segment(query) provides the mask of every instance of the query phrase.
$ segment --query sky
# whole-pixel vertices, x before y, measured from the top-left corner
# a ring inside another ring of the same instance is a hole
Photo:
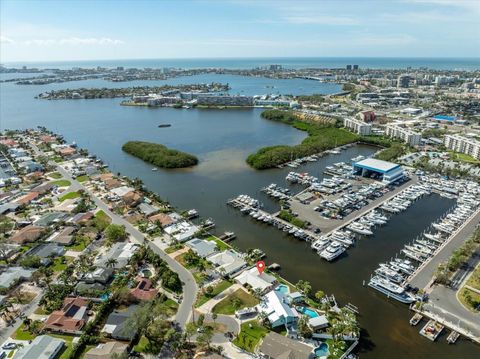
[[[57,61],[160,58],[285,57],[480,57],[480,0],[364,0],[308,1],[192,0],[162,1],[55,0],[0,0],[0,63],[20,61]]]

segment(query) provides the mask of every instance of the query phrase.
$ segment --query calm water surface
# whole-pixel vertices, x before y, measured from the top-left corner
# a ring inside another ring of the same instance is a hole
[[[242,249],[254,247],[263,249],[268,255],[267,261],[281,263],[281,274],[294,283],[300,279],[311,281],[314,290],[320,289],[334,294],[341,304],[352,303],[359,307],[363,339],[361,345],[361,356],[367,358],[474,358],[480,352],[478,347],[468,342],[447,346],[444,335],[434,344],[417,334],[419,329],[408,326],[409,309],[362,285],[363,280],[367,280],[378,263],[390,258],[451,206],[453,202],[435,195],[419,200],[406,212],[393,216],[388,225],[375,230],[374,236],[360,240],[357,245],[334,263],[327,263],[312,251],[307,243],[298,241],[271,227],[254,222],[225,204],[228,199],[243,193],[259,198],[269,210],[276,210],[278,205],[260,192],[260,188],[273,182],[286,186],[285,177],[290,169],[275,169],[267,171],[254,171],[245,164],[245,156],[266,145],[299,143],[305,137],[304,133],[285,125],[260,119],[260,109],[236,110],[199,110],[155,109],[119,106],[120,99],[83,101],[45,101],[32,99],[35,94],[52,89],[85,86],[130,86],[132,83],[116,84],[96,80],[89,81],[41,86],[18,86],[10,83],[0,85],[0,128],[24,128],[42,125],[64,135],[68,141],[74,141],[104,159],[114,172],[141,178],[147,186],[182,209],[197,208],[202,216],[215,218],[219,231],[234,230],[238,236],[235,245]],[[272,91],[268,86],[281,93],[330,93],[338,91],[339,87],[303,80],[283,81],[232,76],[209,76],[172,79],[168,83],[229,82],[233,93],[260,94]],[[156,142],[195,154],[200,158],[200,164],[193,169],[151,171],[151,166],[121,151],[121,145],[128,140],[143,140]],[[321,177],[324,167],[334,162],[347,161],[358,154],[369,155],[377,149],[366,146],[355,146],[337,155],[332,155],[297,169]],[[158,123],[172,123],[171,128],[157,128]],[[166,83],[158,80],[155,84]]]

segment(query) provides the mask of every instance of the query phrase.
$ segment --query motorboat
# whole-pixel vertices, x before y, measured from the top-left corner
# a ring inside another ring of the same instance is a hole
[[[390,298],[390,297],[399,301],[406,304],[410,304],[414,302],[415,298],[410,294],[406,292],[404,288],[386,279],[379,276],[375,276],[371,278],[368,284],[369,286],[386,295]]]
[[[321,257],[328,261],[332,261],[342,254],[346,250],[344,246],[340,243],[336,241],[333,241],[327,248],[323,250],[320,254]]]

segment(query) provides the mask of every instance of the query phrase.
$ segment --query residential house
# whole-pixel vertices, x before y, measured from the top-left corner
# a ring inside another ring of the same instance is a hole
[[[87,212],[85,213],[78,213],[68,220],[68,222],[73,223],[79,225],[83,224],[87,222],[94,217],[94,214],[91,212]]]
[[[38,256],[41,260],[42,264],[47,265],[51,262],[51,258],[60,256],[64,255],[65,251],[64,247],[55,243],[42,243],[26,252],[27,255],[31,255]]]
[[[201,229],[201,228],[186,221],[182,221],[170,225],[163,230],[174,239],[179,242],[184,242],[194,237],[196,233]]]
[[[312,347],[308,345],[274,332],[270,332],[264,337],[259,349],[259,353],[262,358],[271,359],[306,359],[315,358]]]
[[[234,278],[235,280],[244,286],[248,286],[254,290],[258,290],[264,293],[273,288],[277,281],[275,277],[264,272],[259,272],[256,267],[253,267],[244,271]]]
[[[0,273],[0,288],[8,288],[12,287],[16,283],[23,281],[29,281],[34,271],[35,270],[25,269],[22,267],[7,267],[4,271]]]
[[[113,267],[117,269],[121,268],[127,265],[130,259],[138,247],[138,244],[127,242],[118,242],[114,243],[107,253],[105,254],[96,261],[96,265],[99,266],[107,267],[107,263],[109,259],[115,259],[116,261]]]
[[[295,308],[291,306],[289,301],[288,294],[282,292],[277,290],[272,290],[263,296],[261,303],[257,307],[259,312],[264,312],[267,316],[272,328],[275,328],[280,326],[284,326],[288,327],[296,323],[299,315]]]
[[[120,355],[126,353],[128,348],[128,344],[115,341],[109,341],[111,342],[97,344],[97,346],[87,351],[84,356],[84,359],[110,359],[115,354]]]
[[[122,311],[116,310],[111,313],[107,319],[105,324],[101,332],[106,334],[110,336],[111,338],[119,340],[130,341],[136,336],[137,330],[131,326],[127,326],[126,324],[130,317],[135,314],[137,309],[137,305],[130,305],[127,309]]]
[[[217,252],[217,245],[215,241],[210,241],[202,239],[195,238],[185,243],[187,246],[191,248],[194,252],[198,254],[200,257],[205,258],[214,253]]]
[[[62,220],[67,216],[65,213],[59,212],[49,212],[44,215],[40,218],[34,222],[35,225],[45,227],[49,226]]]
[[[38,240],[42,235],[45,229],[42,227],[34,225],[28,225],[17,232],[11,237],[9,239],[10,242],[14,242],[21,245]]]
[[[44,329],[56,332],[60,332],[74,334],[79,333],[88,320],[88,302],[84,299],[78,297],[74,298],[68,296],[64,301],[62,308],[52,312],[45,322]]]
[[[151,216],[159,212],[159,208],[153,205],[143,202],[138,205],[138,208],[141,213],[147,217]]]
[[[135,191],[129,191],[131,192],[127,192],[124,196],[123,194],[122,199],[125,204],[126,205],[130,207],[134,207],[138,205],[141,201],[143,197],[138,193]]]
[[[218,273],[225,276],[229,277],[233,275],[241,270],[247,266],[247,264],[240,254],[231,249],[225,251],[214,254],[206,259],[215,265]]]
[[[34,338],[30,343],[26,343],[17,350],[13,356],[14,359],[54,359],[58,358],[65,345],[65,341],[64,340],[47,335],[41,335]]]
[[[134,300],[139,301],[145,301],[154,299],[158,293],[158,289],[154,288],[150,279],[142,277],[137,277],[137,286],[130,291],[130,295]]]
[[[329,326],[329,322],[326,316],[324,315],[319,315],[319,316],[311,318],[309,318],[309,322],[308,323],[312,330],[315,331],[322,329],[323,329]]]
[[[63,229],[52,237],[52,242],[65,246],[71,245],[74,241],[74,237],[73,233],[75,232],[76,228],[69,226]]]
[[[32,201],[39,197],[40,194],[37,192],[35,192],[31,191],[33,192],[29,192],[16,200],[14,202],[20,205],[26,205],[30,203]]]

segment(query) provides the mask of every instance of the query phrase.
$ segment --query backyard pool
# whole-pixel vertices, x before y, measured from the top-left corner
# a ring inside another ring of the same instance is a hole
[[[324,343],[321,343],[319,347],[317,347],[314,351],[315,355],[317,358],[326,357],[329,355],[329,349],[328,344]]]
[[[314,318],[319,316],[317,312],[306,307],[301,306],[297,306],[299,307],[296,307],[297,311],[310,317],[310,318]]]
[[[288,294],[289,293],[289,289],[287,285],[281,284],[275,288],[275,290],[285,294]]]

